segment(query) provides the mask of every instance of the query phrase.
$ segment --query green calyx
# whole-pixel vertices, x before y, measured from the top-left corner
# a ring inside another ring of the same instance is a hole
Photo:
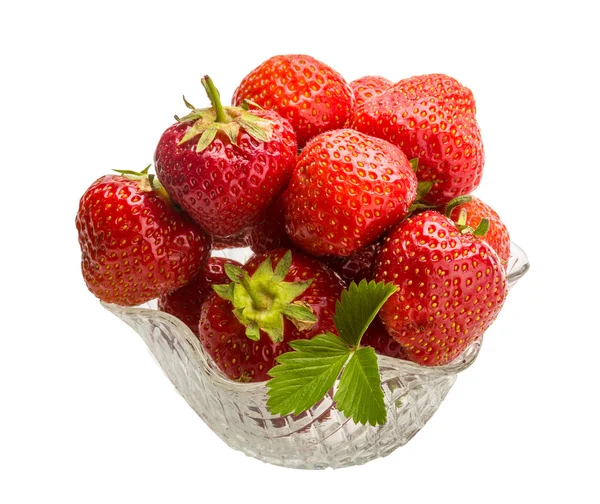
[[[270,257],[261,263],[252,276],[241,268],[230,264],[225,264],[225,273],[233,281],[229,284],[213,285],[213,289],[220,297],[229,301],[233,304],[233,312],[236,317],[246,328],[246,336],[255,341],[259,340],[261,330],[270,336],[273,342],[282,342],[284,335],[284,322],[287,317],[299,330],[306,330],[313,326],[317,319],[309,305],[301,301],[295,301],[311,284],[312,280],[301,282],[285,282],[284,280],[290,269],[292,261],[292,255],[289,250],[279,261],[274,269]]]
[[[455,223],[459,231],[463,234],[473,234],[474,236],[481,237],[487,233],[489,229],[489,219],[483,217],[476,228],[467,225],[467,212],[464,208],[460,210],[458,218]],[[472,201],[472,196],[468,195],[461,196],[458,196],[446,204],[445,215],[450,219],[452,213],[455,208],[465,203]]]
[[[166,190],[155,174],[149,173],[150,165],[148,165],[145,169],[140,172],[129,170],[112,170],[115,172],[131,180],[138,181],[139,189],[144,192],[156,191],[164,200],[170,201],[170,198]]]
[[[196,146],[196,151],[200,152],[210,145],[219,131],[227,135],[232,144],[236,145],[240,130],[243,130],[256,140],[262,142],[270,141],[272,134],[272,121],[257,116],[248,111],[249,105],[255,105],[250,102],[244,102],[241,107],[223,106],[220,99],[220,94],[209,76],[204,76],[201,81],[212,106],[204,109],[198,109],[192,105],[183,97],[185,106],[192,111],[183,117],[174,116],[178,122],[191,122],[192,124],[190,128],[179,142],[179,145],[199,137]]]

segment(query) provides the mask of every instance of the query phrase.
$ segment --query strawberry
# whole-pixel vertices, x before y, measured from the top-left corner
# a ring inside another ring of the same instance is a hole
[[[188,283],[207,261],[210,251],[210,239],[187,215],[175,209],[164,190],[154,176],[148,173],[148,168],[140,173],[124,171],[119,175],[106,175],[95,181],[82,196],[76,218],[76,223],[82,255],[82,272],[88,289],[102,301],[127,306],[139,305],[167,292],[172,291]]]
[[[205,267],[196,275],[192,281],[175,291],[161,295],[158,299],[158,309],[168,313],[178,318],[182,321],[197,335],[201,309],[202,305],[213,292],[212,285],[227,282],[228,278],[224,268],[225,264],[230,264],[241,266],[241,264],[236,261],[220,257],[210,257]]]
[[[330,270],[318,261],[298,253],[279,249],[262,255],[255,256],[241,269],[225,267],[233,282],[228,285],[215,286],[216,293],[211,296],[202,307],[199,329],[199,339],[219,368],[231,379],[243,381],[264,381],[277,356],[290,350],[289,342],[299,339],[307,339],[326,331],[335,332],[333,317],[336,303],[344,286],[340,279]]]
[[[479,338],[494,320],[502,307],[507,291],[505,272],[497,255],[487,243],[474,235],[461,233],[451,220],[435,211],[429,210],[405,220],[387,235],[376,260],[375,275],[377,281],[390,281],[398,286],[398,291],[385,303],[380,312],[380,316],[390,336],[405,347],[409,359],[420,364],[430,366],[448,363],[461,353],[471,342]]]
[[[349,123],[354,105],[354,94],[342,76],[330,67],[310,56],[299,54],[273,56],[249,73],[242,81],[234,92],[232,103],[239,105],[248,99],[266,109],[276,111],[291,123],[297,135],[298,147],[302,148],[309,139],[324,131],[346,127]]]
[[[494,209],[476,197],[470,195],[459,198],[450,202],[446,209],[446,215],[457,223],[459,230],[465,229],[472,230],[476,230],[485,219],[487,227],[482,238],[493,248],[500,258],[503,265],[506,269],[510,255],[510,236],[507,228]]]
[[[459,93],[444,95],[436,86],[427,84],[429,76],[423,76],[424,84],[421,89],[416,84],[420,78],[413,78],[410,85],[396,85],[358,107],[355,111],[352,126],[356,130],[388,141],[400,147],[410,159],[418,158],[417,178],[421,181],[429,181],[434,184],[423,200],[432,205],[441,205],[458,196],[470,193],[480,184],[484,161],[483,145],[479,128],[474,115],[474,102]]]
[[[287,192],[284,192],[271,206],[267,212],[265,218],[260,222],[251,228],[247,237],[247,243],[254,253],[258,254],[262,254],[274,249],[283,248],[288,249],[293,248],[293,244],[286,232],[285,216],[286,196]]]
[[[353,281],[358,284],[362,279],[371,280],[373,277],[373,266],[378,249],[378,242],[364,247],[357,250],[347,257],[341,257],[322,258],[323,262],[329,266],[333,270],[348,284]]]
[[[397,359],[408,360],[408,356],[407,351],[403,345],[391,338],[381,320],[380,317],[376,317],[371,324],[365,333],[361,342],[363,346],[369,346],[373,348],[377,354],[383,355]]]
[[[196,109],[186,102],[191,112],[166,130],[162,135],[155,152],[155,161],[157,173],[173,200],[185,210],[206,231],[220,241],[224,238],[239,235],[262,218],[267,208],[286,186],[296,162],[297,146],[294,132],[290,124],[274,112],[261,110],[248,111],[240,107],[222,107],[218,92],[209,78],[205,77],[202,81],[213,107],[205,109]]]
[[[437,105],[442,105],[446,110],[468,116],[474,117],[476,112],[476,105],[472,91],[453,78],[444,74],[428,74],[404,79],[390,86],[392,91],[401,92],[408,100],[417,101],[424,99],[433,99]]]
[[[394,84],[389,80],[380,76],[365,76],[348,83],[354,93],[355,99],[355,105],[358,106],[376,96],[381,94]]]
[[[417,180],[408,160],[400,149],[387,142],[350,129],[341,129],[320,134],[308,143],[300,155],[287,191],[286,220],[288,234],[296,245],[314,255],[326,255],[347,256],[356,250],[374,242],[389,228],[404,218],[416,196]]]

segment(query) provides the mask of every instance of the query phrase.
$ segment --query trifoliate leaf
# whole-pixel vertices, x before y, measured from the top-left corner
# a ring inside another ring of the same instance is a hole
[[[362,280],[358,285],[353,281],[348,288],[342,292],[341,300],[336,303],[336,311],[334,317],[334,322],[342,340],[352,347],[357,347],[364,333],[384,303],[397,289],[395,284]]]
[[[339,385],[334,397],[338,408],[345,416],[353,419],[356,423],[378,425],[385,423],[387,415],[384,399],[384,395],[381,386],[381,380],[377,362],[377,357],[372,347],[364,347],[356,351],[346,365],[340,380]]]
[[[269,399],[267,405],[271,413],[285,415],[291,413],[298,414],[310,408],[323,398],[333,385],[350,354],[350,350],[342,340],[330,333],[315,336],[310,340],[295,340],[289,344],[295,350],[282,354],[277,359],[278,364],[269,371],[271,378],[267,383]]]

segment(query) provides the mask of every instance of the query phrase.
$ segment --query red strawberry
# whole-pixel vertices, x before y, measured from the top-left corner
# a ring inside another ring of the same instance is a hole
[[[456,200],[458,204],[454,205],[450,202],[447,208],[446,215],[456,222],[459,228],[465,229],[467,227],[475,231],[485,218],[489,226],[482,237],[495,251],[501,259],[502,264],[506,267],[510,256],[510,236],[507,228],[493,208],[474,196],[467,196]]]
[[[273,56],[250,72],[242,81],[234,93],[232,101],[239,106],[245,100],[250,100],[266,109],[276,111],[291,123],[297,135],[298,147],[302,148],[309,139],[324,131],[346,127],[349,123],[354,105],[354,94],[342,76],[330,67],[310,56],[294,54]]]
[[[122,175],[106,175],[95,181],[81,197],[76,222],[82,254],[82,272],[89,290],[102,301],[128,306],[141,304],[182,286],[189,282],[207,261],[210,250],[210,239],[183,213],[175,209],[160,184],[146,169],[142,173],[126,172]]]
[[[417,101],[424,99],[434,99],[435,103],[444,107],[444,109],[452,112],[474,117],[476,112],[476,107],[474,97],[472,91],[453,78],[444,74],[427,74],[408,78],[400,81],[391,86],[391,91],[400,91],[408,100]]]
[[[155,162],[158,175],[172,198],[202,227],[210,234],[220,238],[239,235],[262,218],[266,209],[285,187],[296,162],[297,146],[293,130],[289,123],[274,112],[259,110],[248,111],[238,107],[222,107],[218,93],[209,78],[205,76],[203,83],[213,104],[212,108],[197,110],[188,104],[192,112],[167,129],[162,136],[155,151]]]
[[[408,360],[407,352],[403,345],[391,338],[382,322],[380,318],[376,317],[371,324],[365,333],[361,341],[361,346],[370,346],[374,349],[376,353],[397,359]]]
[[[212,285],[225,283],[229,280],[224,269],[225,264],[230,264],[241,266],[241,264],[236,261],[220,257],[211,257],[204,268],[197,274],[191,282],[173,292],[161,295],[158,300],[158,309],[166,312],[178,318],[182,321],[197,335],[201,309],[202,305],[213,292]]]
[[[391,281],[400,288],[384,305],[379,313],[390,335],[404,346],[410,359],[422,365],[436,365],[448,363],[457,356],[473,341],[479,338],[494,320],[502,307],[508,289],[504,270],[497,255],[487,243],[470,234],[462,234],[451,220],[435,211],[426,211],[406,220],[391,231],[382,244],[375,267],[376,281]]]
[[[285,209],[286,191],[270,206],[264,219],[249,230],[247,241],[248,245],[255,254],[262,254],[272,250],[280,248],[289,249],[293,248],[293,244],[286,232],[285,225]]]
[[[214,289],[220,294],[213,294],[203,306],[199,328],[199,338],[220,369],[231,379],[243,381],[264,381],[268,379],[267,373],[275,364],[275,357],[290,350],[289,342],[298,339],[308,339],[318,334],[328,331],[336,333],[333,320],[335,305],[344,287],[340,279],[328,268],[316,260],[296,252],[290,253],[280,249],[252,258],[240,272],[232,272],[229,277],[237,278],[233,284]],[[307,312],[313,314],[310,321]],[[273,272],[272,264],[276,265]]]
[[[328,255],[347,256],[356,250],[374,242],[389,228],[405,217],[416,195],[417,180],[408,160],[401,150],[387,142],[349,129],[342,129],[321,134],[308,143],[300,155],[287,192],[286,220],[288,233],[295,244],[314,255]]]
[[[409,159],[418,158],[417,178],[421,181],[434,181],[431,191],[423,199],[428,203],[435,205],[444,204],[456,197],[473,191],[480,183],[484,162],[483,145],[480,132],[473,114],[469,113],[470,107],[466,105],[458,107],[455,102],[440,94],[434,94],[434,88],[424,87],[423,94],[411,91],[419,88],[398,86],[394,87],[366,102],[355,110],[352,127],[358,131],[384,139],[400,147]],[[425,94],[428,88],[432,94]]]
[[[375,243],[359,249],[354,252],[348,257],[341,257],[323,258],[323,262],[336,272],[347,284],[353,281],[358,284],[361,280],[365,279],[369,281],[373,279],[373,267],[379,244]]]
[[[353,91],[355,96],[355,105],[357,106],[374,97],[381,94],[394,84],[389,80],[380,76],[364,76],[349,83],[349,85]]]

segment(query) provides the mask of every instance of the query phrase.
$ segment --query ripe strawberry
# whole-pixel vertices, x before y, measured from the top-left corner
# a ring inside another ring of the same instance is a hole
[[[287,192],[284,192],[271,206],[268,210],[264,219],[250,229],[247,239],[247,243],[254,253],[258,254],[262,254],[272,250],[280,248],[289,249],[294,248],[293,244],[286,232],[285,225],[285,201]]]
[[[202,305],[213,292],[212,285],[226,283],[228,279],[224,268],[225,264],[230,264],[241,266],[241,264],[236,261],[220,257],[210,257],[206,265],[189,283],[173,292],[161,295],[158,299],[158,309],[168,313],[178,318],[182,321],[197,335],[201,309]]]
[[[272,57],[250,72],[242,81],[235,91],[232,99],[233,103],[239,105],[245,100],[250,100],[266,109],[276,111],[291,123],[297,135],[298,147],[302,148],[309,139],[324,131],[346,127],[349,123],[354,105],[354,94],[342,76],[330,67],[310,56],[295,54],[291,55],[280,55]]]
[[[403,345],[391,338],[380,318],[376,316],[362,338],[361,345],[366,346],[370,346],[374,349],[376,353],[397,359],[408,360],[408,356],[407,351]]]
[[[323,258],[323,262],[333,270],[348,284],[353,281],[358,284],[362,279],[369,280],[373,280],[373,267],[378,250],[379,243],[375,243],[356,250],[349,257],[339,257]]]
[[[177,289],[190,281],[206,262],[210,252],[210,239],[183,213],[176,210],[163,189],[148,169],[140,173],[124,172],[120,175],[106,175],[95,181],[82,196],[76,218],[76,223],[82,255],[82,272],[88,289],[102,301],[127,306],[139,305],[167,292]]]
[[[166,130],[161,137],[155,152],[155,162],[158,175],[171,197],[208,233],[220,239],[239,235],[262,218],[266,209],[286,186],[296,162],[297,146],[294,132],[290,124],[274,112],[259,110],[248,111],[238,107],[222,107],[217,90],[206,76],[202,81],[213,106],[207,109],[195,109],[186,102],[191,112]]]
[[[407,219],[390,232],[382,244],[375,267],[376,281],[392,281],[400,288],[384,305],[379,313],[390,335],[404,346],[410,359],[420,364],[429,366],[447,363],[456,357],[473,341],[479,338],[494,320],[502,307],[508,289],[504,270],[497,255],[489,245],[474,235],[461,233],[452,221],[435,211],[429,210]]]
[[[288,234],[296,245],[315,255],[328,255],[347,256],[356,250],[374,242],[389,228],[403,219],[416,196],[417,180],[408,160],[401,150],[387,142],[349,129],[324,132],[308,143],[300,155],[287,192],[286,220]]]
[[[408,78],[400,81],[391,86],[391,90],[401,92],[408,100],[417,101],[424,99],[434,99],[434,103],[453,113],[459,113],[463,115],[474,117],[476,113],[476,106],[474,97],[472,91],[453,78],[444,74],[427,74]]]
[[[365,76],[348,83],[354,93],[355,99],[355,105],[358,106],[376,96],[381,94],[394,84],[389,80],[380,76]]]
[[[457,223],[459,229],[469,228],[474,230],[478,228],[483,219],[487,220],[488,227],[482,238],[493,248],[500,258],[503,265],[506,269],[510,255],[510,236],[507,228],[493,208],[474,196],[466,196],[462,198],[457,198],[456,204],[450,202],[446,210],[446,215]]]
[[[214,288],[218,292],[212,295],[203,306],[199,326],[199,338],[219,368],[231,379],[243,381],[263,381],[268,379],[267,373],[275,364],[275,357],[290,350],[289,342],[298,339],[308,339],[318,334],[328,331],[336,333],[333,318],[336,303],[344,286],[340,279],[328,268],[316,260],[296,252],[290,253],[280,249],[253,258],[239,271],[227,270],[234,283]],[[276,264],[274,272],[271,265]]]
[[[369,135],[384,139],[400,147],[409,159],[418,158],[417,178],[421,181],[434,181],[433,186],[424,199],[428,203],[434,205],[444,204],[456,197],[472,192],[480,183],[484,162],[483,145],[479,128],[473,114],[469,112],[475,106],[464,102],[468,102],[467,98],[457,98],[458,94],[450,95],[452,99],[443,94],[434,86],[419,88],[414,85],[418,78],[413,78],[413,87],[397,85],[359,106],[355,111],[352,128]]]

